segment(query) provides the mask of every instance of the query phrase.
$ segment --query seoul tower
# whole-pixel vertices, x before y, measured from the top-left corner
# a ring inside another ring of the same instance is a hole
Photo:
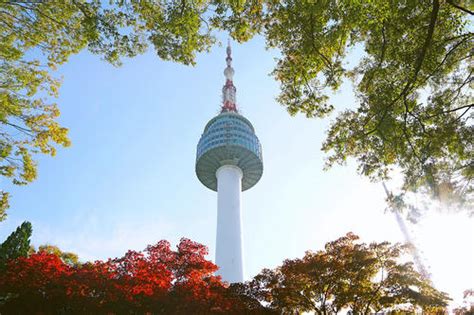
[[[249,120],[240,114],[236,105],[236,89],[233,83],[234,70],[232,66],[231,48],[229,43],[227,49],[226,66],[224,73],[226,80],[222,90],[222,104],[220,113],[209,121],[205,127],[197,146],[196,169],[197,176],[203,185],[212,190],[217,192],[217,222],[216,255],[215,262],[220,268],[218,272],[222,279],[230,283],[243,282],[244,278],[242,247],[241,193],[253,187],[261,178],[263,171],[262,149],[253,127]]]

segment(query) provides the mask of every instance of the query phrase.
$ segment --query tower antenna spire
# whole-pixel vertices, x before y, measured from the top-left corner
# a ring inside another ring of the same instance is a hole
[[[222,89],[223,105],[222,103],[221,112],[227,112],[231,111],[234,112],[238,112],[236,105],[236,89],[233,83],[234,70],[232,67],[232,59],[231,54],[232,52],[230,43],[230,39],[229,37],[226,52],[227,53],[226,62],[227,65],[224,71],[224,75],[226,79],[225,83]]]

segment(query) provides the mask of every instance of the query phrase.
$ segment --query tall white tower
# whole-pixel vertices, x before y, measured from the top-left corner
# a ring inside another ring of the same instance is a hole
[[[250,122],[238,112],[236,105],[236,89],[233,83],[234,70],[231,65],[231,49],[229,44],[227,48],[227,66],[224,72],[226,80],[222,90],[223,98],[220,114],[210,120],[207,124],[197,146],[196,173],[201,183],[210,189],[217,192],[217,226],[216,249],[216,264],[220,268],[218,274],[222,276],[223,280],[231,283],[244,281],[242,228],[241,211],[241,192],[251,188],[260,180],[263,170],[262,152],[260,143]]]

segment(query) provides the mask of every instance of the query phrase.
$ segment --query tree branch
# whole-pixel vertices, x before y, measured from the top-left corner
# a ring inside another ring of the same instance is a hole
[[[385,111],[376,127],[363,135],[366,136],[376,131],[381,124],[386,115],[388,111],[388,107],[392,107],[401,97],[405,97],[410,89],[413,85],[417,78],[420,71],[428,49],[431,44],[438,15],[439,9],[439,0],[433,0],[433,8],[431,14],[430,22],[427,35],[423,45],[421,51],[416,60],[415,69],[413,76],[409,81],[408,79],[404,88],[400,94],[389,104],[387,106]]]
[[[456,4],[451,0],[447,0],[447,3],[456,8],[462,11],[471,15],[474,15],[474,12],[467,9]]]
[[[454,120],[457,121],[461,119],[470,109],[470,107],[471,109],[473,105],[474,107],[474,104],[470,104],[472,105],[469,105],[467,109],[458,117]]]
[[[404,115],[404,123],[402,129],[406,139],[409,145],[412,150],[414,156],[415,156],[422,166],[424,165],[424,160],[420,158],[420,157],[417,153],[414,146],[411,141],[409,133],[407,128],[408,122],[407,120],[409,112],[407,103],[406,102],[406,98],[404,97],[405,112]]]
[[[429,47],[431,44],[434,31],[437,20],[439,9],[439,0],[433,0],[433,8],[431,14],[430,22],[427,35],[424,43],[416,61],[414,73],[412,79],[408,81],[399,97],[392,102],[393,104],[401,97],[405,96],[408,92],[415,82],[421,69],[424,60]]]
[[[35,136],[31,133],[32,131],[32,130],[25,128],[22,127],[15,124],[14,124],[4,121],[2,123],[10,126],[28,135],[32,137]]]
[[[460,110],[466,108],[466,111],[470,110],[473,106],[474,108],[474,104],[469,104],[467,105],[461,106],[450,110],[444,111],[438,113],[427,117],[428,119],[431,118],[444,114],[446,114]]]

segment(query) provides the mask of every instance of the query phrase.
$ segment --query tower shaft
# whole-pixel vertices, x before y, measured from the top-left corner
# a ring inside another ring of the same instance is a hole
[[[239,167],[232,165],[224,165],[216,171],[217,182],[218,202],[216,252],[216,263],[220,268],[217,273],[226,281],[230,283],[243,282],[243,265],[242,246],[241,213],[242,170]]]

